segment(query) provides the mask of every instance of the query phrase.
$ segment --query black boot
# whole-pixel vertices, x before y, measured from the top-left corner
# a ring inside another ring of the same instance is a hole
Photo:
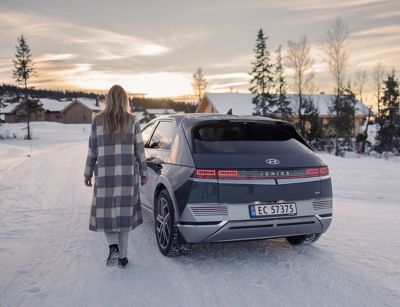
[[[126,266],[128,262],[128,258],[126,257],[122,258],[118,258],[118,264],[120,268],[122,268]]]
[[[107,259],[106,264],[108,266],[113,266],[117,264],[117,262],[119,255],[119,251],[118,246],[117,244],[113,244],[109,246],[109,255]]]

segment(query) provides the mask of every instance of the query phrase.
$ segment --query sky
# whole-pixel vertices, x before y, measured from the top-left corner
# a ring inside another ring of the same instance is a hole
[[[268,37],[267,45],[272,54],[281,44],[284,51],[289,40],[296,41],[303,35],[307,35],[315,62],[315,88],[320,92],[332,92],[334,86],[325,61],[320,42],[325,30],[336,17],[340,17],[348,26],[351,32],[346,48],[349,55],[347,79],[351,79],[357,69],[371,70],[379,61],[387,69],[400,69],[400,0],[339,0],[331,1],[297,0],[264,1],[250,0],[218,0],[208,1],[154,0],[92,1],[0,0],[0,83],[12,83],[12,63],[18,36],[24,34],[32,50],[38,74],[29,84],[38,88],[105,90],[118,83],[131,93],[144,93],[151,97],[174,96],[192,93],[192,75],[198,67],[202,67],[209,84],[209,92],[247,91],[254,45],[258,29],[262,28]],[[285,70],[290,93],[291,89],[290,70]]]

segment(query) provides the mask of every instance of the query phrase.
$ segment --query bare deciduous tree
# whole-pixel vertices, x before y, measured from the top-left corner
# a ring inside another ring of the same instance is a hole
[[[372,83],[373,91],[374,89],[376,95],[377,109],[377,114],[380,114],[380,101],[382,92],[382,88],[383,80],[385,72],[384,68],[380,62],[378,62],[373,68],[373,70],[371,74]]]
[[[328,64],[329,70],[334,77],[337,95],[339,95],[345,79],[345,75],[346,69],[348,62],[348,56],[345,48],[350,32],[348,28],[341,18],[336,18],[329,26],[324,35],[322,39],[322,47],[324,52],[326,56],[326,60]]]
[[[208,84],[205,78],[201,67],[199,67],[193,75],[193,79],[192,86],[195,94],[198,98],[200,103],[202,98],[205,93],[206,89],[207,91]]]
[[[303,136],[305,131],[305,119],[302,113],[304,107],[305,99],[304,94],[311,94],[314,90],[314,82],[313,84],[314,73],[312,69],[314,64],[314,60],[311,56],[311,51],[310,47],[307,42],[307,37],[303,35],[298,42],[288,40],[288,48],[286,58],[286,63],[288,67],[292,70],[292,74],[293,88],[298,97],[298,108],[297,112],[299,117],[299,127]]]
[[[348,56],[346,50],[346,45],[350,32],[346,24],[340,18],[336,18],[328,27],[322,38],[322,48],[325,53],[329,69],[335,81],[335,86],[336,98],[333,102],[333,107],[335,119],[331,121],[333,122],[335,127],[335,155],[340,155],[339,140],[337,125],[340,123],[339,117],[341,100],[341,95],[344,91],[344,84],[346,69],[348,62]]]
[[[355,85],[355,91],[358,97],[357,98],[362,102],[364,102],[364,92],[366,88],[368,79],[368,76],[366,70],[357,70],[355,73],[354,83]]]

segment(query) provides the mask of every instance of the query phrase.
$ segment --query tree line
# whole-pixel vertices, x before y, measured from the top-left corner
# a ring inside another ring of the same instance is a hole
[[[337,18],[329,26],[324,33],[320,41],[320,47],[325,56],[325,60],[333,81],[333,96],[329,109],[328,123],[324,124],[319,115],[319,110],[314,101],[312,96],[316,91],[314,83],[314,60],[306,36],[302,36],[298,41],[288,40],[285,56],[280,45],[272,56],[267,44],[268,38],[261,28],[258,32],[254,49],[254,60],[251,64],[249,91],[253,94],[252,102],[254,106],[253,114],[288,120],[292,120],[302,135],[316,148],[320,150],[327,150],[337,155],[343,156],[346,151],[356,150],[361,153],[365,153],[367,148],[379,152],[392,152],[400,155],[400,121],[399,98],[399,83],[394,70],[385,74],[383,67],[378,63],[374,68],[371,76],[374,84],[376,95],[376,111],[374,119],[380,125],[375,144],[369,144],[368,139],[368,123],[373,116],[372,108],[369,108],[367,123],[364,130],[354,138],[353,134],[357,97],[363,103],[368,75],[365,70],[358,70],[355,75],[355,90],[348,78],[347,69],[349,65],[349,58],[346,47],[350,32],[347,26],[341,19]],[[291,108],[287,95],[287,84],[284,67],[291,72],[291,87],[297,102],[295,109]]]

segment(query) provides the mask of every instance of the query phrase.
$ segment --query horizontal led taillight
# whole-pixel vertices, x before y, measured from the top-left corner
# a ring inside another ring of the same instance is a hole
[[[319,168],[312,168],[306,169],[306,175],[310,177],[317,176],[325,176],[329,174],[329,170],[328,167],[323,167]]]
[[[198,178],[218,178],[216,177],[222,178],[226,178],[237,177],[238,175],[238,170],[220,170],[202,169],[197,169],[195,172],[195,177]]]
[[[202,169],[197,169],[195,172],[195,177],[198,178],[216,178],[216,170]]]
[[[204,169],[197,169],[194,174],[194,177],[199,178],[218,179],[216,178],[225,179],[271,179],[294,178],[301,178],[312,177],[325,176],[329,174],[329,170],[328,167],[321,167],[317,168],[298,169],[286,170],[226,170]]]
[[[319,167],[319,172],[320,176],[324,176],[329,175],[329,168],[327,167],[321,167],[320,169]]]

